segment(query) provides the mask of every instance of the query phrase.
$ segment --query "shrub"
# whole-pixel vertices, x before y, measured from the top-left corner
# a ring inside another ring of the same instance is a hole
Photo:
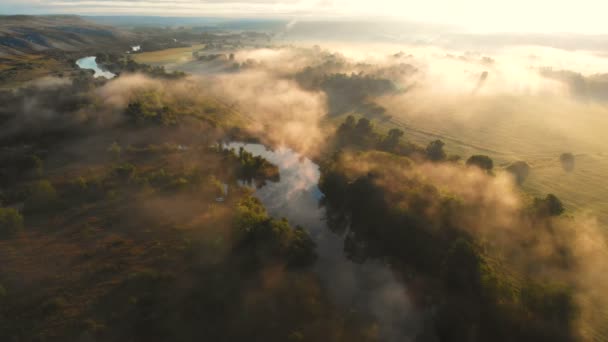
[[[136,171],[136,167],[133,165],[129,163],[126,163],[119,165],[114,168],[114,174],[119,178],[123,180],[128,180],[132,178]]]
[[[7,238],[12,236],[23,228],[23,218],[21,214],[16,210],[12,208],[0,208],[0,238]]]
[[[457,293],[470,294],[479,293],[481,286],[481,272],[482,260],[472,244],[461,238],[453,242],[446,254],[442,266],[441,273],[444,284],[448,291],[456,291]]]
[[[466,163],[469,166],[475,166],[487,172],[490,172],[493,168],[493,162],[491,158],[487,156],[483,155],[474,155],[469,158]]]
[[[446,158],[446,154],[443,148],[445,144],[440,140],[436,140],[429,143],[426,148],[426,155],[429,160],[434,161],[441,161],[445,159]]]
[[[122,153],[122,149],[120,145],[116,142],[113,142],[110,146],[107,151],[116,159],[120,159],[121,153]]]
[[[556,196],[552,194],[548,194],[545,199],[535,199],[535,206],[538,213],[542,215],[554,216],[558,216],[565,212],[565,209],[560,199]]]
[[[531,283],[527,283],[521,290],[521,300],[523,304],[529,311],[557,324],[567,325],[574,320],[578,313],[578,308],[575,303],[573,296],[573,289],[567,286],[561,284]]]
[[[571,172],[574,170],[575,164],[575,158],[573,154],[571,153],[563,153],[560,157],[560,161],[564,170],[567,172]]]
[[[517,161],[507,167],[506,170],[514,176],[517,183],[520,185],[526,180],[529,175],[530,171],[530,167],[526,162],[522,161]]]
[[[42,180],[35,183],[30,187],[29,196],[25,203],[25,210],[28,212],[32,212],[46,210],[53,208],[56,204],[58,198],[56,190],[50,182],[46,180]]]

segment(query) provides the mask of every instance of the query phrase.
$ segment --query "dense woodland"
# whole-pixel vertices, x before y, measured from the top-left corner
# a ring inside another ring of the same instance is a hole
[[[513,276],[515,265],[496,262],[495,250],[501,247],[479,239],[460,223],[465,216],[479,210],[460,199],[442,191],[434,184],[417,175],[401,173],[423,163],[451,163],[460,168],[475,167],[484,172],[491,172],[492,160],[486,156],[473,156],[467,160],[466,166],[457,164],[458,157],[446,157],[441,140],[430,142],[426,149],[417,148],[402,140],[403,131],[392,130],[383,136],[375,132],[368,119],[348,117],[338,130],[335,139],[338,150],[323,165],[321,188],[324,193],[329,217],[336,230],[346,232],[345,252],[354,260],[361,262],[370,259],[388,260],[398,272],[428,279],[427,288],[437,309],[435,326],[431,329],[441,341],[567,341],[576,339],[573,323],[577,313],[572,284],[551,281],[523,271],[518,277]],[[565,211],[558,197],[550,194],[544,199],[536,199],[520,213],[522,222],[534,222],[534,229],[542,229],[556,236],[560,234],[554,220]],[[545,262],[559,264],[558,269],[571,267],[573,261],[568,258],[567,247],[556,241],[554,248],[562,249],[562,256]],[[537,238],[533,237],[529,240],[517,242],[518,253],[532,253]],[[356,163],[371,165],[358,171]],[[534,263],[543,263],[541,259],[535,259]]]

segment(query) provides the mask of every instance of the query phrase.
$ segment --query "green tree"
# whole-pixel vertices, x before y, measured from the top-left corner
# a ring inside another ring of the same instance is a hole
[[[388,150],[389,151],[393,150],[399,143],[401,138],[403,137],[404,133],[401,129],[394,128],[389,131],[382,144],[384,149]]]
[[[526,162],[522,161],[517,161],[512,164],[505,169],[514,176],[517,183],[521,185],[526,180],[528,176],[530,171],[530,167]]]
[[[10,208],[0,208],[0,238],[8,238],[13,236],[19,231],[23,229],[23,217],[16,209]]]
[[[441,161],[445,159],[446,158],[446,154],[443,148],[445,144],[440,140],[436,140],[429,143],[426,148],[426,154],[428,159],[432,161]]]
[[[55,189],[51,183],[47,180],[42,180],[35,183],[30,187],[29,192],[29,196],[25,202],[25,208],[26,212],[44,211],[52,208],[56,205],[58,197]]]
[[[33,171],[34,175],[38,177],[42,176],[44,172],[44,163],[41,158],[35,155],[31,155],[33,156],[29,156],[27,161],[28,167],[29,170]]]
[[[373,126],[370,120],[366,118],[360,118],[357,123],[355,127],[356,132],[361,135],[365,136],[369,135],[373,133]]]
[[[446,255],[442,267],[442,277],[444,284],[448,290],[463,294],[474,295],[478,294],[481,288],[481,266],[482,262],[478,253],[470,242],[461,238],[453,242]]]
[[[120,156],[122,152],[122,148],[121,147],[117,142],[113,142],[108,149],[108,152],[112,154],[115,159],[120,159]]]
[[[553,194],[549,194],[543,199],[535,199],[535,206],[539,214],[543,215],[554,216],[558,216],[562,214],[565,210],[563,204],[559,198]]]
[[[568,172],[572,172],[574,170],[575,164],[575,158],[573,154],[571,153],[563,153],[560,157],[560,161],[564,170]]]
[[[354,116],[350,115],[345,119],[345,122],[341,125],[344,127],[349,129],[353,129],[354,128],[356,124],[356,120],[355,120]]]
[[[573,297],[573,290],[567,286],[559,284],[527,283],[521,290],[521,300],[524,306],[531,312],[538,315],[551,322],[566,326],[572,323],[578,313],[578,308]]]
[[[145,109],[142,104],[141,102],[137,101],[129,103],[125,111],[125,114],[129,119],[132,123],[138,123],[142,122],[145,118],[146,114]]]
[[[474,155],[469,158],[466,163],[469,166],[475,166],[487,172],[490,172],[493,168],[493,160],[489,157],[485,155]]]

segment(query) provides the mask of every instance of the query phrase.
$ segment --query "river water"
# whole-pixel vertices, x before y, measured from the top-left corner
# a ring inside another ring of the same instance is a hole
[[[315,270],[319,275],[323,284],[329,291],[335,302],[348,309],[373,316],[378,321],[380,332],[386,341],[412,341],[421,328],[422,314],[415,309],[408,295],[406,286],[396,278],[388,265],[378,261],[367,261],[361,264],[348,259],[344,251],[344,235],[336,234],[330,230],[325,219],[325,210],[320,204],[323,195],[318,186],[320,171],[318,165],[288,148],[281,148],[271,151],[261,144],[231,143],[225,146],[237,150],[241,147],[256,156],[261,156],[276,165],[280,171],[280,182],[269,182],[261,188],[255,190],[255,194],[265,205],[270,215],[276,218],[287,218],[292,225],[299,225],[308,230],[317,245],[317,253],[319,257],[315,265]]]
[[[88,57],[85,57],[75,61],[79,68],[89,70],[93,70],[94,72],[94,78],[103,77],[107,79],[113,79],[116,75],[111,72],[104,70],[98,65],[96,61],[96,57],[92,56]]]

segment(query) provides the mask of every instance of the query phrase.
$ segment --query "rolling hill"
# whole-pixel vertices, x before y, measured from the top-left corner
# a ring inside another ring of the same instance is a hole
[[[91,47],[128,45],[129,34],[110,27],[89,22],[78,16],[31,16],[17,15],[15,16],[0,16],[0,57],[29,54],[50,50],[75,51]]]

